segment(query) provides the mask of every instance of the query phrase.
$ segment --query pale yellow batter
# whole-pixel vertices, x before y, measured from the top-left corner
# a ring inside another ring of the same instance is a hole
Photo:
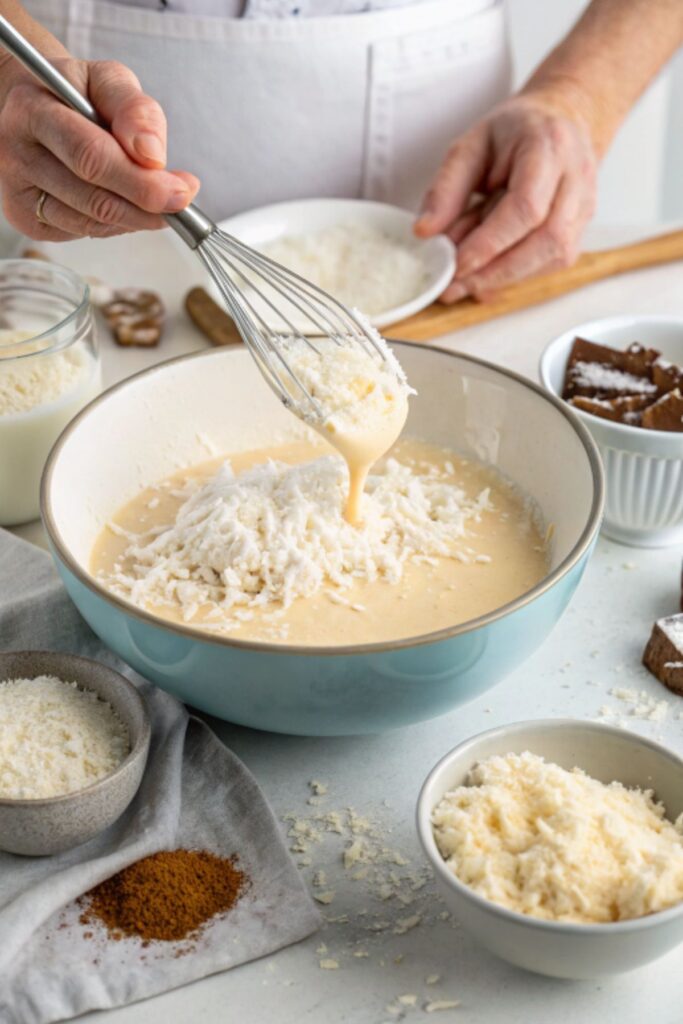
[[[226,632],[237,638],[300,645],[354,645],[419,636],[473,619],[504,605],[532,588],[547,572],[547,549],[527,501],[491,469],[438,448],[407,439],[396,444],[391,455],[418,471],[435,465],[474,499],[485,487],[491,488],[491,509],[482,513],[479,522],[473,522],[461,548],[468,552],[469,564],[450,558],[438,558],[426,564],[406,563],[400,583],[359,581],[341,592],[343,604],[335,603],[333,588],[327,587],[311,597],[298,598],[284,611],[273,606],[254,612],[253,618]],[[215,459],[188,470],[142,492],[113,516],[114,527],[136,534],[173,522],[183,496],[172,494],[193,477],[203,482],[214,474],[223,459]],[[304,441],[272,449],[229,455],[235,473],[270,458],[294,464],[312,459],[328,451]],[[105,581],[118,563],[126,572],[129,568],[123,555],[131,540],[106,527],[98,537],[92,554],[91,571]],[[178,622],[183,621],[178,607],[153,607],[154,614]],[[190,623],[196,627],[207,623],[201,608]],[[209,624],[215,636],[217,623]]]

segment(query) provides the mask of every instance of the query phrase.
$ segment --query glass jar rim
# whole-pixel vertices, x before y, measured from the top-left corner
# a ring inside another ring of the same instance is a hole
[[[33,258],[11,258],[9,259],[0,259],[0,292],[2,288],[2,275],[5,270],[42,267],[57,279],[61,279],[73,286],[80,292],[80,297],[70,312],[60,320],[44,330],[23,339],[5,344],[0,339],[0,363],[6,359],[21,359],[39,356],[58,351],[72,344],[75,339],[67,336],[61,343],[35,348],[24,352],[18,351],[14,353],[8,350],[15,346],[20,350],[22,346],[33,345],[37,342],[46,341],[53,335],[57,334],[79,319],[80,315],[90,309],[90,286],[79,274],[63,265],[46,260],[40,260]]]

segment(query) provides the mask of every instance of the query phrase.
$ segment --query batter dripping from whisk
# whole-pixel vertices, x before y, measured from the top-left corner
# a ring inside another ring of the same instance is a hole
[[[344,345],[330,338],[315,338],[308,342],[302,338],[287,339],[281,344],[290,366],[303,386],[324,412],[324,418],[306,418],[309,423],[346,459],[349,475],[349,489],[345,512],[346,521],[359,526],[362,520],[361,501],[369,470],[396,442],[405,424],[408,412],[408,397],[415,391],[408,385],[404,372],[383,338],[373,331],[375,343],[380,347],[381,356],[360,345]],[[364,323],[363,327],[369,332],[374,329]]]

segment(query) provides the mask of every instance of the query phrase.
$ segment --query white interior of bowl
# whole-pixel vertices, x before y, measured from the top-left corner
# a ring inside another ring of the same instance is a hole
[[[683,761],[673,753],[625,730],[599,724],[568,720],[547,720],[515,724],[490,731],[467,741],[445,758],[425,786],[424,807],[428,814],[447,792],[466,783],[468,773],[475,764],[492,756],[529,751],[568,770],[579,767],[592,777],[606,784],[616,780],[631,788],[654,789],[659,800],[663,802],[672,821],[683,812]]]
[[[53,453],[44,495],[62,544],[85,571],[96,535],[119,507],[142,490],[178,469],[200,463],[216,455],[282,443],[305,433],[305,428],[281,406],[259,374],[247,350],[215,350],[163,364],[109,391],[74,422]],[[573,424],[573,418],[535,389],[499,370],[456,355],[419,346],[398,345],[397,353],[418,395],[413,398],[405,435],[451,448],[498,468],[538,504],[546,521],[554,526],[552,569],[558,566],[577,544],[589,520],[595,492],[595,480],[587,450]]]
[[[284,236],[298,236],[315,232],[340,224],[374,228],[403,243],[417,248],[425,265],[425,286],[421,292],[402,305],[387,310],[370,318],[375,326],[382,327],[400,320],[424,308],[437,298],[451,280],[455,267],[454,248],[451,242],[443,236],[421,241],[417,240],[413,233],[414,214],[392,205],[364,200],[344,199],[308,199],[276,204],[249,211],[220,222],[219,227],[254,248],[261,249]],[[255,307],[267,322],[276,327],[282,326],[267,305],[257,303]],[[195,272],[198,264],[193,253],[181,243],[186,261],[192,259]],[[306,321],[296,322],[295,313],[290,310],[290,315],[298,327],[305,330],[307,326]],[[215,286],[209,280],[209,287],[217,301],[221,301]]]

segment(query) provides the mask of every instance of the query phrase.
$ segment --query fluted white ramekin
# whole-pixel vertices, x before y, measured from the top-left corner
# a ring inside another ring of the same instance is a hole
[[[607,492],[603,531],[610,538],[630,545],[648,547],[667,546],[683,542],[683,433],[648,430],[602,419],[576,409],[576,414],[587,426],[598,446],[605,469]],[[601,344],[623,349],[633,342],[659,349],[667,360],[683,365],[683,316],[647,315],[622,315],[586,322],[567,331],[550,343],[544,351],[540,363],[540,376],[545,387],[557,396],[562,394],[566,364],[573,341],[578,336]]]

